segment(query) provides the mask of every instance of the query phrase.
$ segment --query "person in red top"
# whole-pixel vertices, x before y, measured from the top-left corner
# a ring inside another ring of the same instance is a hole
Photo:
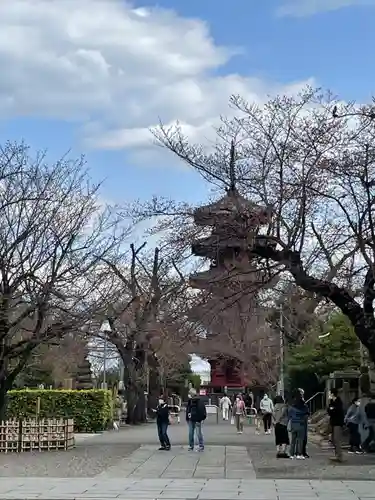
[[[233,417],[234,415],[237,431],[237,433],[241,434],[243,433],[244,419],[246,415],[245,410],[245,404],[241,395],[237,395],[233,408]]]

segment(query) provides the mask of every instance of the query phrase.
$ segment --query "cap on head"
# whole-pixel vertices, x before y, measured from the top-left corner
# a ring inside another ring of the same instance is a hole
[[[189,392],[189,395],[192,397],[196,396],[197,392],[195,388],[191,388]]]

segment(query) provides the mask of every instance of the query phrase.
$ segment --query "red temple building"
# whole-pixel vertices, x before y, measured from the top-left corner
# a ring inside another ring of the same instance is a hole
[[[196,209],[194,213],[194,221],[197,226],[210,228],[210,232],[207,237],[195,241],[192,246],[192,254],[209,260],[210,265],[208,270],[190,275],[190,285],[194,288],[202,290],[206,299],[204,305],[199,305],[199,313],[196,317],[206,331],[219,314],[217,307],[237,294],[237,301],[242,301],[247,311],[250,303],[248,290],[254,285],[254,290],[259,287],[263,277],[250,250],[256,240],[257,244],[274,244],[265,236],[258,233],[261,227],[270,221],[271,213],[269,209],[259,206],[240,195],[235,186],[234,171],[234,149],[232,145],[230,169],[231,173],[231,184],[225,196],[216,202]],[[246,382],[246,375],[242,362],[234,355],[218,352],[214,355],[210,354],[210,348],[205,349],[205,344],[211,340],[209,332],[205,338],[201,338],[202,351],[198,354],[205,356],[206,351],[211,368],[211,381],[207,388],[209,392],[222,392],[245,388]],[[221,309],[220,313],[222,329],[226,328],[226,314]],[[227,324],[230,324],[229,309]],[[256,301],[256,292],[252,296]]]

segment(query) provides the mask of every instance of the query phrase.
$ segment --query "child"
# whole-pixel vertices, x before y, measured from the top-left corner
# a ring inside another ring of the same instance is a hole
[[[289,445],[289,435],[287,427],[288,425],[288,407],[285,403],[281,395],[275,398],[274,412],[275,434],[275,442],[277,449],[277,458],[290,458],[287,452],[287,448]]]
[[[170,450],[171,446],[167,431],[168,431],[169,421],[169,408],[163,396],[160,396],[158,405],[155,411],[157,416],[156,419],[158,433],[160,444],[159,450],[162,451]]]

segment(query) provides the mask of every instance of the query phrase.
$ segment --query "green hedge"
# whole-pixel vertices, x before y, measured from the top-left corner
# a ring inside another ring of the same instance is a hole
[[[8,401],[7,414],[8,418],[36,418],[37,404],[38,397],[40,397],[40,409],[39,418],[74,418],[75,432],[96,432],[104,430],[112,418],[112,395],[110,391],[104,390],[13,390],[8,392]]]

